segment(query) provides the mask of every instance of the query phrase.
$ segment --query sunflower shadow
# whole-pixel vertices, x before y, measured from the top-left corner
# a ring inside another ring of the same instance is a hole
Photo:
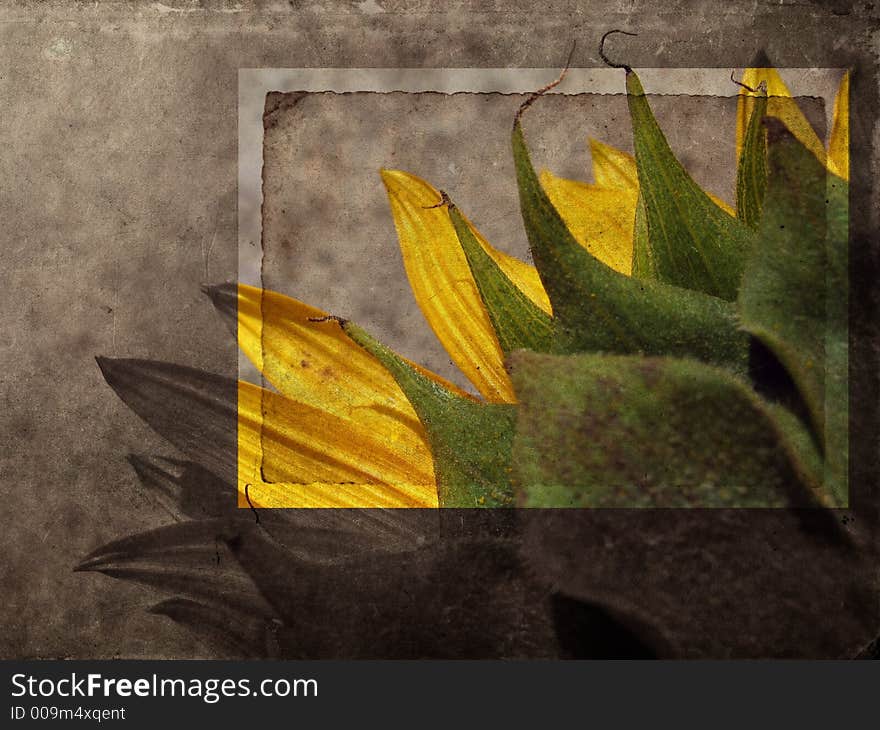
[[[85,557],[76,568],[151,586],[167,596],[148,610],[181,624],[224,653],[250,658],[648,658],[659,653],[609,610],[563,595],[528,568],[520,552],[520,523],[514,510],[252,509],[237,507],[234,474],[236,399],[235,382],[190,368],[149,361],[98,359],[106,379],[122,399],[155,430],[190,458],[179,459],[131,454],[128,459],[145,490],[170,514],[175,523],[108,543]]]
[[[758,656],[855,656],[875,635],[871,563],[827,510],[508,510],[240,509],[223,449],[201,443],[202,438],[226,438],[219,445],[234,452],[235,382],[187,368],[149,361],[104,361],[101,366],[115,391],[150,425],[193,460],[129,455],[129,460],[144,487],[176,522],[106,544],[84,558],[77,568],[151,586],[167,597],[149,609],[188,628],[208,644],[234,656],[257,658],[610,658]],[[218,424],[201,423],[209,414]]]

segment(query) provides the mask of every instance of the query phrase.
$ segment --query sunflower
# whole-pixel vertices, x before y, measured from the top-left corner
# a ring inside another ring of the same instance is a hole
[[[244,285],[212,287],[209,292],[217,307],[231,317],[237,312],[238,344],[274,390],[243,382],[238,383],[238,505],[272,507],[435,507],[447,504],[511,504],[509,495],[479,489],[461,502],[451,485],[461,480],[502,484],[508,466],[510,409],[518,401],[507,358],[513,350],[531,343],[521,332],[507,333],[506,328],[519,317],[539,333],[548,327],[554,308],[539,270],[493,247],[439,189],[411,173],[394,170],[381,170],[407,275],[423,315],[452,359],[480,395],[478,399],[431,372],[396,356],[351,323],[338,323],[325,312],[281,294]],[[573,239],[595,259],[616,273],[632,276],[639,230],[640,171],[635,157],[591,138],[592,183],[568,180],[542,170],[539,184]],[[736,133],[738,159],[742,158],[756,104],[765,103],[760,115],[778,117],[799,142],[837,176],[848,179],[848,74],[840,82],[827,151],[775,70],[752,68],[745,71],[738,102]],[[718,198],[707,196],[727,220],[735,220],[738,210]],[[499,288],[513,310],[493,307],[493,287]],[[449,437],[452,420],[467,424],[479,424]],[[481,440],[481,453],[460,455],[474,449],[473,439]]]
[[[143,489],[163,504],[176,522],[100,546],[76,567],[155,587],[172,595],[151,608],[237,657],[591,657],[850,656],[876,633],[871,600],[851,600],[874,584],[871,552],[858,547],[860,534],[827,510],[539,510],[521,511],[339,509],[239,510],[227,499],[238,482],[239,506],[475,506],[513,503],[513,491],[526,506],[813,506],[846,504],[836,475],[846,472],[845,206],[847,78],[841,86],[829,148],[816,147],[793,104],[758,91],[742,93],[736,212],[695,187],[665,147],[634,73],[627,72],[627,86],[636,142],[636,158],[591,140],[594,183],[584,184],[533,171],[518,118],[512,139],[524,220],[536,268],[492,248],[445,194],[407,172],[382,172],[410,280],[425,316],[481,396],[475,397],[392,353],[359,327],[277,293],[228,283],[205,289],[272,390],[167,362],[98,359],[106,380],[131,408],[184,455],[185,460],[129,455]],[[744,263],[710,247],[718,235],[729,245],[754,241]],[[663,247],[675,225],[698,250]],[[753,89],[776,72],[749,69],[744,80]],[[817,618],[831,612],[840,619],[816,633]],[[697,589],[709,574],[714,578],[704,601]],[[738,267],[735,293],[726,267]],[[815,600],[789,601],[806,590]],[[777,119],[762,119],[772,103]]]

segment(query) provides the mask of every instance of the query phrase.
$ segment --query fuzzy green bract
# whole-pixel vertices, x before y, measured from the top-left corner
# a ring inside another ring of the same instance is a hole
[[[767,150],[766,133],[763,123],[768,101],[766,93],[766,89],[762,89],[755,102],[747,127],[737,168],[736,200],[737,208],[737,218],[752,229],[756,229],[760,223],[767,183]]]
[[[719,369],[683,359],[601,355],[549,356],[521,351],[511,358],[511,371],[519,401],[512,473],[522,505],[529,507],[756,507],[815,506],[813,475],[789,445],[787,435],[770,411],[742,381]]]
[[[633,234],[634,238],[632,276],[638,279],[657,279],[651,256],[647,218],[647,213],[644,198],[640,193],[637,200]]]
[[[380,360],[393,376],[411,403],[426,431],[433,456],[438,488],[438,499],[441,507],[512,507],[513,497],[509,476],[515,409],[512,405],[480,403],[452,392],[427,377],[353,323],[344,321],[341,326],[351,338]]]
[[[789,373],[808,411],[810,425],[826,459],[826,481],[839,505],[846,502],[847,438],[847,336],[847,292],[848,184],[826,170],[825,165],[810,152],[777,119],[767,117],[769,178],[756,250],[746,269],[739,298],[740,315],[744,328],[764,343],[775,355]]]
[[[628,72],[626,83],[641,194],[645,207],[650,253],[636,256],[648,256],[652,263],[650,271],[658,280],[713,295],[729,301],[735,299],[746,257],[752,246],[753,237],[749,228],[723,210],[697,185],[674,155],[653,115],[636,72]]]
[[[517,349],[527,349],[549,353],[556,348],[552,318],[531,301],[507,276],[479,243],[456,207],[450,203],[449,214],[469,266],[503,352],[507,354]]]
[[[733,305],[713,296],[668,285],[658,281],[638,280],[615,271],[594,257],[574,239],[542,188],[531,162],[521,127],[517,122],[512,139],[522,215],[534,262],[552,304],[558,352],[602,352],[653,355],[670,354],[692,357],[726,367],[735,372],[744,372],[747,360],[747,338],[739,329]]]

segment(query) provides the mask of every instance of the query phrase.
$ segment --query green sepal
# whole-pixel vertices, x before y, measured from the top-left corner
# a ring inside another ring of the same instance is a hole
[[[747,385],[724,370],[690,360],[598,355],[553,356],[519,351],[510,357],[510,370],[519,405],[512,466],[518,504],[528,507],[810,507],[822,504],[816,474],[818,457],[810,451],[810,439],[797,419],[762,402]]]
[[[767,152],[766,131],[763,125],[763,118],[766,114],[768,99],[765,85],[763,81],[750,116],[738,162],[736,192],[737,218],[752,229],[757,229],[760,223],[767,184]]]
[[[512,141],[522,215],[534,261],[553,308],[557,352],[609,352],[613,353],[686,356],[720,365],[742,375],[747,369],[748,338],[739,329],[734,306],[715,297],[653,281],[636,279],[615,271],[594,257],[575,240],[541,186],[530,159],[521,128],[518,121],[514,127]]]
[[[440,507],[508,507],[513,505],[513,495],[509,475],[509,468],[515,416],[515,406],[506,404],[492,404],[475,401],[457,394],[424,375],[409,363],[353,323],[344,320],[340,325],[349,337],[378,359],[393,376],[412,405],[427,433],[432,454],[437,482]]]
[[[632,124],[640,191],[644,198],[653,270],[659,280],[681,287],[700,291],[731,301],[735,299],[746,258],[752,246],[753,236],[749,228],[720,208],[693,180],[674,155],[653,114],[637,75],[629,70],[626,81],[627,97]]]
[[[830,172],[779,120],[768,116],[765,120],[768,142],[768,184],[756,248],[744,274],[739,303],[743,328],[763,342],[788,372],[808,410],[810,425],[825,457],[825,482],[840,506],[847,503],[848,399],[848,184]]]
[[[480,244],[457,208],[451,202],[448,206],[449,214],[485,307],[487,311],[502,350],[506,355],[517,349],[527,349],[543,352],[552,352],[555,341],[552,319],[515,285]]]

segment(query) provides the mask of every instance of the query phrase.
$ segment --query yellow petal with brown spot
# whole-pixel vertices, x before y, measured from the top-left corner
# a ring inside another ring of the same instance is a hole
[[[289,398],[321,409],[347,419],[362,420],[365,411],[378,410],[410,426],[419,424],[415,413],[396,381],[379,362],[348,338],[336,322],[314,322],[326,316],[325,312],[276,292],[239,284],[237,301],[238,341],[242,350],[272,385]],[[433,380],[461,395],[465,395],[463,391],[435,374],[415,366]]]

